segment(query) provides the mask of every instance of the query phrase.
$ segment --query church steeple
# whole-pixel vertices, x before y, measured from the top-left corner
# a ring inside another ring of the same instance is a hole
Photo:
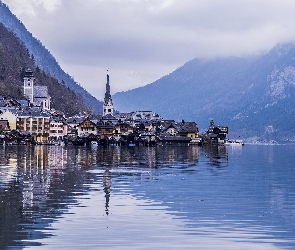
[[[103,116],[109,115],[107,114],[113,115],[113,105],[110,91],[109,74],[109,70],[107,70],[107,76],[106,89],[104,101],[103,110]]]

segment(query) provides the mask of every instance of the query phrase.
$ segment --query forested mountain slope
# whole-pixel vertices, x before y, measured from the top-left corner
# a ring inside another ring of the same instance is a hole
[[[47,49],[43,46],[41,42],[34,37],[17,18],[15,15],[13,15],[6,5],[0,1],[0,22],[9,30],[16,34],[17,37],[22,41],[24,45],[28,50],[30,56],[38,67],[57,79],[60,83],[62,82],[77,94],[81,96],[84,104],[90,107],[94,111],[99,114],[102,113],[102,102],[98,100],[89,93],[81,86],[75,82],[73,78],[63,71],[59,65],[56,60]]]
[[[52,102],[51,107],[62,111],[69,116],[81,112],[85,112],[89,110],[83,103],[82,98],[63,84],[61,84],[58,80],[46,73],[37,66],[35,66],[34,62],[28,53],[28,51],[15,34],[7,30],[1,22],[0,25],[0,95],[10,99],[24,99],[23,92],[23,77],[26,68],[31,68],[34,73],[36,80],[36,85],[44,85],[48,86],[48,91],[51,97]]]

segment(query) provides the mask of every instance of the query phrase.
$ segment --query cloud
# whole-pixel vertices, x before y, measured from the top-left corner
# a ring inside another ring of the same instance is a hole
[[[62,0],[49,0],[51,1],[45,0],[26,0],[18,1],[10,0],[6,0],[2,2],[4,2],[12,9],[14,10],[15,14],[17,14],[17,16],[27,16],[31,18],[36,17],[37,13],[46,11],[47,12],[51,12],[55,10],[60,5]]]
[[[52,53],[63,68],[72,75],[77,81],[98,98],[103,99],[106,68],[111,67],[113,83],[112,88],[113,92],[124,90],[147,84],[171,72],[189,60],[198,57],[239,56],[265,52],[277,43],[295,40],[295,16],[293,12],[295,5],[294,0],[238,0],[102,0],[3,0],[25,25],[31,33],[40,40]],[[99,78],[101,82],[101,87],[98,83]]]

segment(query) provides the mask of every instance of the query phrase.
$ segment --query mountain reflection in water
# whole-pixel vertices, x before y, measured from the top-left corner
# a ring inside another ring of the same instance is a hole
[[[178,247],[184,244],[189,248],[195,248],[195,238],[186,238],[190,235],[207,237],[208,242],[203,242],[204,246],[218,238],[227,239],[233,237],[235,243],[243,241],[264,243],[269,246],[294,246],[294,210],[295,200],[294,189],[289,186],[294,180],[280,174],[276,168],[277,155],[269,149],[258,152],[250,146],[242,148],[183,146],[129,147],[107,146],[76,147],[42,146],[5,146],[0,149],[0,248],[37,246],[54,243],[57,247],[62,242],[57,239],[63,238],[62,227],[72,220],[76,220],[77,232],[71,238],[67,235],[68,247],[86,247],[94,248],[98,246],[119,247],[118,242],[125,246],[133,247],[152,246],[149,237],[158,246],[174,248],[172,243],[161,241],[161,233],[163,233],[163,239],[178,236]],[[142,207],[146,213],[154,210],[159,215],[170,218],[171,225],[154,236],[147,226],[152,218],[141,216],[139,211]],[[92,229],[97,230],[101,227],[108,228],[108,235],[103,238],[103,233],[97,236]],[[169,228],[175,226],[175,219],[182,221],[181,225],[169,235]],[[136,229],[138,243],[132,242],[134,236],[127,233]],[[244,150],[253,154],[249,160],[245,154]],[[145,239],[140,238],[140,231],[145,234]],[[245,169],[243,161],[252,168]],[[266,160],[271,169],[264,167]],[[84,230],[88,232],[87,236],[80,233]],[[82,240],[79,235],[83,235],[87,244]],[[104,213],[97,216],[102,207]],[[86,214],[94,213],[90,219]],[[290,172],[294,174],[294,170],[286,169]],[[122,226],[124,231],[117,231]],[[239,237],[249,237],[243,240]],[[227,240],[223,244],[230,244]],[[133,206],[127,203],[133,202]]]

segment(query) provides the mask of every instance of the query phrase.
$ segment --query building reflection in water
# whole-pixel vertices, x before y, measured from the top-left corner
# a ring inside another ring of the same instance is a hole
[[[112,173],[111,173],[109,168],[107,168],[103,174],[103,184],[104,190],[103,188],[105,195],[105,210],[107,216],[109,213],[109,205],[110,197],[112,182]]]
[[[202,147],[202,148],[204,156],[205,156],[209,159],[208,164],[213,167],[217,167],[221,168],[229,166],[228,165],[228,158],[227,147],[223,145],[210,145]]]
[[[159,168],[165,168],[167,173],[174,170],[180,173],[189,169],[190,173],[194,173],[194,169],[198,164],[200,152],[209,158],[210,164],[225,165],[227,160],[226,152],[219,149],[217,151],[190,146],[122,147],[116,146],[100,147],[102,146],[81,147],[67,146],[69,147],[51,146],[3,146],[0,150],[0,168],[1,172],[0,195],[0,209],[1,215],[0,232],[4,232],[1,237],[6,241],[0,247],[6,247],[17,239],[32,239],[38,237],[35,228],[46,228],[57,216],[66,211],[69,204],[76,204],[77,195],[83,195],[87,190],[85,183],[100,182],[103,186],[105,198],[105,213],[109,215],[111,191],[114,181],[118,181],[119,175],[131,176],[136,175],[140,178],[147,178],[143,181],[153,181],[152,172]],[[90,169],[104,170],[101,176],[91,174]],[[137,171],[127,171],[131,169],[147,169],[144,175]]]

